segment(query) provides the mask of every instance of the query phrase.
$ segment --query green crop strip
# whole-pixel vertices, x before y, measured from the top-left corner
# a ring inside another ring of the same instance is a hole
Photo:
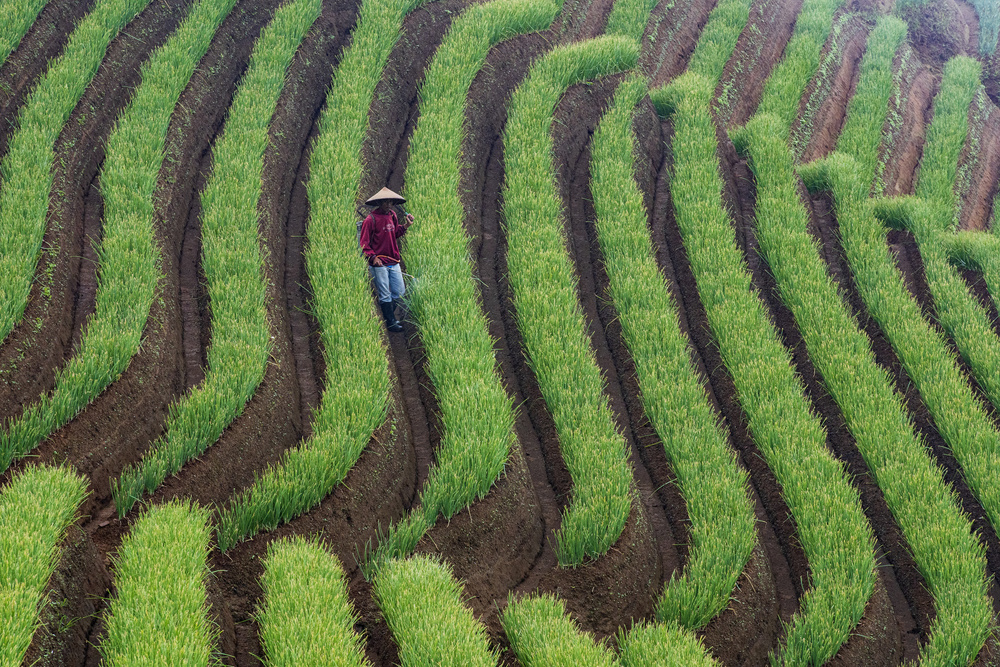
[[[635,364],[645,411],[661,439],[686,503],[691,526],[691,548],[683,574],[670,580],[656,610],[659,618],[693,630],[704,626],[725,608],[757,542],[754,511],[747,493],[748,474],[738,466],[692,362],[687,339],[680,330],[676,305],[665,287],[649,237],[643,200],[633,177],[633,110],[646,92],[646,81],[634,76],[620,86],[612,107],[600,123],[592,143],[591,186],[597,218],[598,236],[624,338]],[[717,80],[749,15],[749,0],[729,0],[718,5],[711,14],[693,55],[694,67]]]
[[[820,66],[821,53],[833,27],[833,14],[844,4],[844,0],[806,0],[797,18],[794,31],[785,51],[784,58],[774,69],[766,82],[758,114],[772,114],[778,117],[787,135],[795,119],[800,101],[809,81]]]
[[[660,0],[615,0],[605,31],[605,35],[620,35],[631,38],[638,42],[641,41],[649,20],[651,13]]]
[[[1000,4],[995,0],[969,0],[970,4],[974,7],[978,16],[980,26],[979,41],[979,51],[982,56],[990,56],[995,52],[1000,34]]]
[[[662,624],[633,626],[628,632],[620,631],[617,639],[621,652],[620,658],[604,642],[597,642],[589,635],[580,631],[573,619],[566,614],[562,600],[548,595],[540,595],[516,601],[510,600],[501,617],[501,623],[521,666],[530,667],[717,667],[718,663],[708,655],[704,646],[695,635],[674,625]]]
[[[822,163],[799,169],[810,189],[829,188],[833,190],[844,249],[866,308],[882,329],[925,403],[939,431],[962,470],[964,478],[994,526],[1000,526],[1000,492],[994,483],[1000,468],[1000,435],[964,378],[944,337],[924,320],[919,304],[912,298],[885,244],[885,231],[877,216],[898,224],[912,224],[916,219],[929,226],[935,210],[951,219],[951,200],[936,203],[913,197],[874,201],[868,198],[881,133],[876,101],[851,112],[836,154]],[[951,287],[954,292],[963,291],[963,299],[969,296],[963,281],[949,264],[947,253],[957,235],[943,231],[925,230],[932,239],[917,235],[929,284],[946,279],[962,283]],[[931,185],[948,194],[948,189],[937,184],[935,176],[947,171],[940,163],[950,161],[958,152],[929,145],[925,153],[922,178],[931,177]],[[958,97],[949,78],[962,70],[946,66],[946,80],[942,85],[942,96]],[[928,132],[928,139],[950,135],[953,143],[962,143],[955,128],[948,132]],[[935,123],[956,116],[943,113],[935,118]],[[941,315],[942,303],[935,294],[935,303]]]
[[[169,665],[179,667],[199,667],[219,663],[213,647],[218,631],[208,619],[205,580],[209,575],[207,563],[210,533],[207,510],[177,501],[168,504],[150,507],[135,523],[123,541],[114,563],[116,596],[110,601],[105,623],[106,635],[100,647],[103,663],[109,667],[122,667],[140,665]]]
[[[49,0],[4,0],[0,5],[0,16],[5,17],[0,28],[0,67],[4,64],[7,58],[16,48]]]
[[[0,436],[0,469],[6,468],[14,458],[24,457],[52,432],[69,421],[123,373],[140,346],[159,278],[159,251],[153,232],[153,197],[163,159],[166,136],[173,109],[222,20],[235,4],[235,0],[202,0],[192,8],[182,24],[142,67],[142,83],[110,136],[101,181],[105,217],[99,253],[100,267],[95,313],[88,319],[78,352],[57,374],[54,390],[29,407]]]
[[[619,633],[618,642],[620,653],[620,661],[623,667],[719,667],[719,663],[711,657],[699,638],[688,631],[673,624],[641,624],[633,626],[627,633]]]
[[[148,4],[150,0],[99,0],[92,11],[77,25],[61,55],[55,59],[29,97],[18,116],[17,127],[0,167],[3,190],[0,194],[0,343],[21,319],[26,308],[36,265],[41,254],[53,177],[51,170],[55,143],[63,126],[96,72],[110,43],[124,26]]]
[[[374,594],[399,649],[401,667],[423,667],[427,665],[438,665],[444,667],[495,667],[498,663],[499,651],[490,648],[486,629],[463,603],[462,585],[455,579],[448,565],[428,556],[422,555],[403,560],[389,560],[379,570],[374,585]]]
[[[808,214],[799,198],[791,148],[782,138],[788,133],[776,116],[758,114],[742,133],[757,185],[756,217],[758,242],[779,287],[782,300],[793,313],[811,359],[842,412],[858,448],[903,533],[916,563],[935,597],[936,613],[932,634],[925,648],[924,664],[964,664],[974,658],[985,640],[992,617],[990,598],[986,595],[985,553],[939,469],[913,428],[913,423],[887,372],[877,365],[870,343],[855,321],[831,279],[808,228]],[[871,33],[844,140],[845,145],[865,146],[868,173],[873,179],[879,134],[886,118],[892,87],[892,62],[906,35],[906,25],[897,18],[883,18]]]
[[[1000,407],[1000,340],[992,329],[987,313],[969,292],[965,283],[948,259],[946,238],[951,235],[956,224],[959,207],[955,192],[959,171],[959,156],[968,136],[968,111],[980,88],[980,63],[969,58],[956,57],[946,64],[941,90],[935,100],[933,120],[928,130],[916,191],[917,201],[909,205],[899,205],[891,201],[881,202],[878,211],[889,223],[910,228],[917,238],[938,321],[954,341],[956,347],[993,405]]]
[[[498,0],[468,8],[452,25],[428,69],[420,91],[420,117],[410,142],[404,194],[418,223],[406,234],[403,257],[413,278],[408,303],[417,322],[440,409],[443,434],[434,465],[420,495],[420,507],[392,529],[379,546],[373,563],[408,555],[439,516],[449,519],[463,508],[484,497],[501,474],[515,444],[513,407],[497,373],[492,340],[479,302],[463,223],[465,214],[459,197],[461,144],[464,135],[465,101],[470,84],[494,45],[513,36],[549,27],[559,8],[554,3],[531,0]]]
[[[528,78],[512,96],[504,138],[504,154],[507,177],[503,192],[508,248],[508,274],[518,321],[529,362],[554,421],[563,457],[573,481],[572,497],[557,535],[559,565],[575,566],[606,553],[618,539],[633,506],[632,473],[621,434],[617,431],[604,391],[604,382],[594,356],[577,295],[576,278],[565,247],[564,224],[555,182],[550,131],[555,106],[565,90],[572,84],[628,69],[636,64],[639,49],[635,41],[621,36],[608,36],[554,49],[533,66]]]
[[[201,196],[202,263],[211,307],[211,344],[207,352],[209,370],[203,383],[172,407],[168,420],[166,435],[154,443],[138,465],[127,468],[112,487],[117,513],[123,517],[143,493],[153,492],[166,477],[179,471],[185,463],[204,452],[243,409],[263,379],[271,349],[270,327],[267,320],[263,262],[258,235],[258,203],[262,187],[261,177],[269,127],[285,78],[285,73],[304,36],[319,15],[321,0],[296,0],[281,6],[255,45],[248,71],[240,84],[222,136],[214,148],[212,173]],[[198,54],[193,47],[180,52]],[[233,6],[229,0],[219,4]],[[184,47],[180,39],[175,46]]]
[[[352,38],[341,59],[320,118],[320,131],[310,161],[307,268],[314,293],[313,308],[320,325],[327,371],[324,394],[314,420],[312,438],[286,453],[280,465],[269,467],[249,489],[239,493],[218,517],[218,543],[223,551],[251,535],[268,530],[309,510],[341,483],[388,412],[390,377],[381,324],[374,314],[366,265],[356,247],[355,207],[358,201],[361,171],[360,152],[368,127],[368,115],[374,92],[390,54],[399,37],[404,16],[427,0],[364,0]]]
[[[562,600],[548,595],[525,598],[518,601],[510,600],[501,617],[501,623],[515,655],[523,667],[620,667],[612,650],[604,644],[596,642],[588,635],[581,632],[572,618],[566,614]]]
[[[781,485],[810,566],[811,583],[787,632],[785,648],[772,659],[779,663],[822,663],[835,654],[862,616],[875,584],[873,535],[861,509],[858,493],[848,482],[842,465],[827,451],[824,428],[812,412],[799,379],[795,376],[789,352],[783,347],[762,303],[752,290],[751,277],[736,241],[730,219],[721,202],[722,184],[718,169],[716,131],[710,109],[716,79],[707,79],[700,66],[650,96],[661,113],[674,113],[674,174],[671,185],[676,217],[707,317],[724,362],[732,376],[756,444]],[[818,65],[818,35],[826,37],[836,3],[806,0],[789,50],[806,58],[812,55],[813,73]],[[780,86],[769,81],[764,91],[802,91],[806,86],[794,77],[802,74],[802,64],[781,62],[775,70]],[[796,108],[794,100],[787,104],[771,104],[792,116]]]
[[[31,466],[16,474],[0,495],[0,667],[20,667],[24,659],[39,621],[39,611],[49,581],[59,561],[59,546],[76,515],[77,509],[87,495],[86,481],[66,467]]]
[[[272,667],[324,667],[331,664],[340,667],[369,667],[361,637],[353,630],[358,618],[350,604],[344,572],[339,562],[322,544],[298,537],[271,543],[264,564],[264,573],[261,581],[264,603],[258,618],[265,665]]]

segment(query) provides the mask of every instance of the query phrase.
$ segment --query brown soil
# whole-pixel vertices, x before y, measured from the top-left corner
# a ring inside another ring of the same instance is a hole
[[[71,352],[77,289],[83,252],[86,202],[93,183],[104,158],[104,146],[115,119],[129,101],[133,87],[139,84],[139,67],[153,49],[160,45],[177,24],[177,6],[173,3],[153,3],[128,25],[120,36],[111,43],[107,56],[65,126],[56,143],[48,227],[44,237],[42,254],[23,320],[0,346],[0,423],[20,415],[24,407],[53,386],[55,372]],[[91,235],[100,231],[92,228]]]
[[[959,159],[959,173],[971,168],[968,178],[967,189],[956,194],[960,197],[960,217],[959,228],[963,230],[986,230],[993,212],[993,203],[1000,177],[1000,112],[988,97],[978,97],[970,107],[969,118],[969,135],[976,138],[975,155],[969,154],[973,143],[968,140]]]
[[[690,520],[666,452],[645,415],[632,358],[623,342],[596,235],[589,183],[590,138],[620,76],[571,89],[557,108],[553,134],[559,188],[565,207],[567,248],[574,261],[592,348],[607,383],[607,398],[635,469],[636,496],[625,532],[609,553],[576,569],[558,567],[554,537],[573,489],[551,417],[525,357],[507,282],[506,241],[502,218],[503,134],[509,97],[537,58],[552,46],[599,35],[611,11],[611,0],[570,0],[550,31],[510,39],[493,50],[470,90],[461,187],[470,252],[502,380],[516,407],[517,441],[504,474],[487,497],[430,529],[417,550],[442,555],[464,582],[469,604],[500,648],[508,646],[497,619],[508,598],[543,590],[560,595],[582,627],[605,639],[635,620],[651,620],[659,594],[690,557]],[[109,590],[107,566],[136,514],[117,521],[110,505],[109,482],[161,435],[168,405],[203,379],[212,330],[200,259],[199,195],[225,115],[257,34],[281,0],[240,0],[187,89],[171,125],[156,200],[156,231],[164,275],[140,352],[121,379],[36,451],[44,461],[69,461],[91,477],[94,493],[84,509],[86,538],[78,530],[52,584],[53,598],[79,607],[70,631],[37,637],[33,655],[54,655],[47,664],[99,665],[100,614]],[[296,57],[272,127],[259,212],[274,350],[262,387],[218,442],[169,481],[153,498],[189,497],[222,506],[292,446],[308,437],[324,386],[324,359],[304,259],[309,155],[327,87],[357,16],[357,0],[326,0],[322,16]],[[341,486],[307,514],[211,558],[216,582],[208,585],[226,665],[259,665],[262,652],[253,615],[262,600],[259,579],[270,542],[294,535],[320,536],[344,565],[369,657],[375,665],[398,664],[398,650],[357,564],[390,525],[413,510],[441,439],[440,414],[418,329],[403,307],[404,333],[385,338],[394,383],[389,415]],[[837,407],[824,390],[755,243],[753,178],[722,130],[742,125],[757,107],[764,83],[793,31],[802,0],[757,0],[716,92],[724,196],[757,293],[764,299],[828,432],[828,444],[851,474],[878,539],[880,580],[860,625],[830,664],[887,665],[915,659],[935,616],[932,599]],[[675,220],[669,190],[672,130],[645,101],[637,116],[637,177],[649,212],[651,237],[708,395],[749,475],[760,540],[726,610],[699,633],[722,665],[766,665],[810,580],[809,567],[779,485],[753,442],[733,384],[713,341]],[[39,332],[21,326],[0,349],[0,420],[11,418],[52,385],[53,375],[77,346],[97,288],[95,241],[101,237],[102,201],[97,176],[110,127],[138,80],[138,65],[177,23],[188,0],[153,3],[116,42],[59,141],[51,227],[28,317],[42,322]],[[423,72],[448,27],[469,0],[438,0],[411,14],[374,96],[372,129],[363,149],[362,195],[385,185],[401,191]],[[938,82],[940,53],[975,48],[975,31],[964,2],[945,0],[945,32],[916,16],[916,45],[894,63],[901,94],[891,102],[881,174],[886,194],[911,193]],[[989,575],[1000,573],[1000,541],[970,492],[886,338],[864,311],[842,253],[829,195],[805,198],[826,264],[914,417],[916,425],[986,545]],[[804,162],[833,150],[853,88],[870,18],[849,20],[830,50],[841,55],[806,92],[816,112],[799,122]],[[92,3],[52,0],[38,23],[0,71],[0,154],[9,138],[11,121],[45,62],[61,49],[72,23]],[[682,73],[715,0],[675,0],[657,4],[643,39],[640,65],[656,87]],[[989,215],[1000,167],[996,110],[987,104],[977,125],[982,147],[971,166],[963,227],[980,230]],[[913,235],[892,231],[886,239],[909,288],[930,318],[934,309]],[[980,275],[964,273],[971,290],[999,322]],[[856,0],[845,12],[887,12],[888,0]],[[986,67],[987,92],[998,77],[1000,56]],[[984,664],[998,653],[994,643],[978,659]],[[501,664],[518,664],[509,650]],[[1000,586],[990,592],[1000,605]]]
[[[50,580],[44,598],[46,602],[42,607],[40,623],[22,665],[41,667],[78,667],[84,664],[91,633],[105,604],[103,597],[111,584],[111,578],[99,552],[89,535],[78,525],[72,525],[60,548],[60,560]]]
[[[8,143],[17,125],[17,114],[35,83],[45,71],[48,62],[59,55],[69,38],[74,26],[93,6],[95,0],[52,0],[46,4],[28,31],[0,68],[0,156],[6,153]]]
[[[791,35],[803,0],[755,0],[752,4],[746,26],[739,37],[733,54],[725,66],[716,89],[714,109],[719,123],[728,130],[744,125],[754,113],[759,103],[767,77],[774,65],[778,62]]]
[[[899,82],[898,88],[890,99],[889,112],[883,133],[887,137],[880,149],[879,164],[882,168],[880,177],[886,197],[910,194],[915,186],[917,169],[922,155],[925,132],[932,113],[932,103],[940,83],[928,68],[921,64],[915,51],[907,44],[895,58],[892,68]]]
[[[964,3],[953,0],[941,0],[920,5],[911,4],[900,11],[900,16],[909,25],[909,40],[923,62],[939,72],[947,60],[956,55],[962,55],[967,52],[973,33],[968,22],[970,18],[975,22],[975,15],[970,5],[966,6],[969,13],[964,12]],[[978,37],[978,26],[974,33]]]
[[[799,162],[807,163],[825,156],[834,150],[841,130],[845,121],[848,104],[854,93],[860,73],[860,62],[866,48],[871,25],[857,15],[851,15],[835,40],[833,34],[824,47],[820,62],[825,63],[832,50],[836,57],[830,67],[821,66],[820,74],[812,80],[803,95],[799,110],[799,118],[793,125],[791,131],[793,150],[802,152],[796,156]],[[809,113],[809,107],[818,108],[814,115]],[[835,20],[835,25],[841,20],[838,16]]]

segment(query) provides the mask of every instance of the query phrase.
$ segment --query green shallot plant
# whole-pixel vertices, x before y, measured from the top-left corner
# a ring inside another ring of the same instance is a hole
[[[339,562],[321,543],[297,537],[270,543],[264,565],[264,573],[261,581],[264,603],[258,617],[265,664],[271,667],[324,667],[331,664],[340,667],[371,667],[364,655],[363,641],[354,629],[357,617],[350,603],[344,572]]]
[[[201,197],[202,268],[205,274],[211,309],[211,344],[208,350],[208,370],[204,381],[171,408],[165,436],[155,442],[138,465],[127,468],[113,486],[116,510],[123,517],[143,493],[153,492],[168,475],[177,473],[186,462],[204,452],[243,409],[263,379],[271,349],[271,332],[267,318],[263,260],[258,237],[258,203],[262,187],[261,178],[270,122],[285,81],[286,70],[306,33],[319,15],[322,0],[295,0],[280,7],[256,43],[247,73],[240,83],[221,138],[214,147],[212,172]],[[184,52],[198,54],[194,48],[185,48]]]
[[[635,65],[639,52],[635,41],[621,36],[609,36],[556,48],[534,65],[527,79],[512,96],[504,139],[504,152],[507,174],[503,195],[508,247],[507,262],[517,319],[529,362],[554,421],[562,455],[573,481],[572,497],[557,535],[559,564],[573,567],[607,552],[619,537],[632,510],[634,498],[632,473],[622,436],[617,430],[604,392],[604,381],[596,362],[577,295],[576,279],[566,250],[561,208],[556,190],[550,131],[555,105],[569,85],[627,69]]]
[[[210,664],[221,664],[214,652],[218,630],[209,620],[205,580],[210,575],[207,563],[210,534],[207,511],[187,502],[175,501],[168,504],[149,507],[137,520],[124,540],[114,561],[114,582],[116,594],[110,602],[105,620],[106,635],[99,648],[107,667],[134,667],[138,665],[169,665],[179,667],[204,667]]]
[[[633,177],[633,108],[646,93],[646,81],[634,75],[622,83],[592,142],[591,183],[599,242],[623,336],[635,365],[645,411],[660,438],[678,480],[691,524],[691,547],[683,573],[669,581],[658,606],[657,617],[693,630],[703,627],[725,608],[757,542],[753,508],[747,492],[748,474],[739,467],[714,410],[709,405],[701,379],[692,364],[688,340],[680,330],[677,310],[657,265],[647,227],[647,218],[641,195]],[[725,0],[712,11],[692,58],[691,68],[717,80],[749,15],[749,0]]]
[[[0,667],[19,667],[23,662],[39,622],[39,611],[46,588],[59,560],[59,547],[87,493],[86,481],[67,467],[30,466],[15,475],[0,494]]]
[[[110,43],[127,23],[149,4],[149,0],[98,0],[89,14],[77,25],[60,56],[51,62],[46,72],[32,91],[18,115],[17,126],[0,166],[1,189],[0,194],[0,343],[22,318],[26,308],[37,262],[41,254],[53,175],[54,146],[61,130],[98,68]],[[9,14],[3,14],[6,31]],[[10,464],[0,459],[1,469]]]
[[[473,615],[471,610],[464,604],[461,584],[454,577],[448,565],[427,555],[418,555],[405,560],[390,560],[382,565],[374,582],[374,595],[399,648],[401,667],[422,667],[428,665],[447,667],[497,667],[499,654],[496,649],[490,648],[486,629]]]
[[[0,4],[0,16],[5,17],[0,29],[0,66],[2,66],[11,52],[13,52],[36,19],[38,15],[47,4],[49,0],[3,0]]]

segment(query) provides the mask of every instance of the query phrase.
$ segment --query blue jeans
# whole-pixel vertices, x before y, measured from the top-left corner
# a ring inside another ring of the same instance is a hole
[[[378,298],[380,302],[390,302],[403,296],[405,292],[405,288],[399,263],[392,265],[384,265],[380,267],[373,266],[369,266],[369,271],[374,281],[378,294]]]

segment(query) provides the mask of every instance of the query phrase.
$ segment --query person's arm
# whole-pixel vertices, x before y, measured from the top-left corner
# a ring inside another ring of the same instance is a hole
[[[401,224],[395,211],[392,211],[392,217],[393,215],[395,239],[404,236],[413,219],[413,215],[407,214],[406,215],[405,223]]]
[[[371,246],[371,237],[374,223],[373,216],[368,215],[362,223],[359,242],[363,252],[370,265],[371,264],[377,266],[382,265]]]

